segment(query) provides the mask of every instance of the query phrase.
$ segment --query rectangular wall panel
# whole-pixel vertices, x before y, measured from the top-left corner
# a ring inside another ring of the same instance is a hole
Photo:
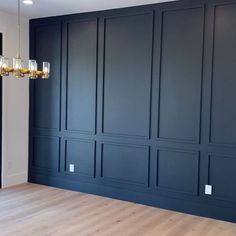
[[[209,184],[213,186],[213,197],[216,198],[220,198],[226,200],[236,201],[236,188],[233,186],[236,186],[236,173],[235,169],[236,163],[236,156],[219,155],[213,154],[209,156]]]
[[[41,68],[43,61],[47,61],[51,62],[51,74],[49,80],[44,80],[40,79],[34,81],[34,103],[33,107],[34,111],[34,127],[44,129],[53,129],[58,130],[60,125],[60,73],[61,69],[60,65],[61,59],[61,28],[59,23],[41,26],[37,26],[35,30],[35,53],[34,57],[37,59],[38,65]]]
[[[204,13],[202,8],[197,8],[193,9],[187,9],[163,12],[161,56],[160,84],[159,119],[159,138],[181,141],[199,142],[199,138],[201,101],[202,60],[203,52],[203,31]]]
[[[104,47],[104,81],[103,102],[103,132],[108,134],[133,136],[148,137],[149,133],[150,107],[151,66],[152,58],[152,31],[153,19],[152,14],[143,14],[141,15],[131,15],[119,17],[109,18],[105,20]]]
[[[72,164],[74,165],[74,173],[85,176],[94,177],[95,161],[95,145],[93,141],[88,140],[84,140],[70,139],[71,140],[66,140],[65,145],[65,171],[69,173],[69,165]]]
[[[115,143],[108,143],[102,144],[101,171],[101,175],[104,179],[111,180],[123,183],[127,183],[131,184],[148,186],[149,176],[149,152],[148,147]]]
[[[59,159],[59,149],[60,147],[59,142],[59,138],[55,137],[41,136],[35,136],[33,140],[33,159],[32,163],[33,167],[39,168],[46,171],[50,170],[51,171],[58,171]]]
[[[157,186],[163,188],[178,192],[183,192],[195,195],[198,193],[198,181],[199,175],[198,177],[199,165],[199,152],[194,152],[178,150],[165,150],[159,150],[158,152],[157,175],[158,175],[157,180]]]
[[[66,24],[67,36],[67,73],[66,96],[67,101],[66,106],[67,106],[66,113],[66,128],[69,130],[86,132],[93,133],[95,132],[95,127],[96,89],[97,68],[96,64],[97,56],[97,20],[92,20],[90,21],[80,21],[70,22]]]
[[[236,72],[235,60],[236,50],[236,4],[227,4],[229,5],[216,6],[215,11],[214,40],[213,57],[212,80],[212,96],[211,119],[211,131],[210,142],[229,145],[236,145],[236,131],[235,133],[236,125],[236,108],[235,104],[236,98],[236,82],[235,78]]]

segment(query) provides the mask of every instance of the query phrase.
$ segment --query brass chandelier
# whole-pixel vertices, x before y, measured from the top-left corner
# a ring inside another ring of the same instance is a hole
[[[21,78],[28,77],[31,79],[37,79],[39,76],[43,79],[48,79],[50,75],[50,63],[48,62],[43,62],[43,66],[42,70],[38,70],[38,66],[36,60],[29,60],[28,63],[28,68],[24,68],[23,65],[23,61],[20,56],[20,29],[21,31],[20,22],[20,10],[21,0],[18,0],[18,31],[17,50],[17,54],[15,58],[13,58],[13,63],[11,68],[8,63],[9,63],[8,58],[4,57],[5,56],[0,56],[0,76],[6,76],[13,75],[18,78]]]

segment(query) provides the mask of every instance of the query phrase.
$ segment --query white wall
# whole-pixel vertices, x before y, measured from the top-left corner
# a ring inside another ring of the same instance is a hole
[[[27,182],[28,156],[28,121],[29,99],[29,83],[28,79],[19,79],[12,77],[14,78],[3,78],[3,120],[2,124],[3,128],[2,143],[2,181],[3,187],[5,187],[21,183]],[[0,32],[3,33],[3,55],[9,58],[10,64],[12,58],[16,56],[17,34],[17,16],[6,13],[0,11]],[[29,50],[29,19],[22,19],[21,35],[21,56],[24,60],[28,60]]]

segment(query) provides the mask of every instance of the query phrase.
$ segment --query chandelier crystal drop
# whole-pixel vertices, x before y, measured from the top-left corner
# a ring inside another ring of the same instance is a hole
[[[8,58],[5,57],[0,55],[0,76],[6,76],[13,75],[18,78],[21,78],[28,77],[31,79],[36,79],[40,77],[43,79],[48,79],[50,75],[50,63],[48,62],[43,62],[43,65],[42,70],[38,70],[38,65],[36,60],[29,60],[28,63],[28,68],[24,68],[23,63],[23,61],[20,56],[20,10],[21,0],[18,0],[18,35],[17,50],[17,54],[15,58],[13,58],[13,62],[12,67],[9,66],[9,62]]]

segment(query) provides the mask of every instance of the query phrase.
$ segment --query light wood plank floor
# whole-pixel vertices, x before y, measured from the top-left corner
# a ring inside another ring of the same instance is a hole
[[[1,190],[0,191],[0,236],[85,236],[89,235],[100,236],[124,236],[128,235],[139,236],[236,236],[236,224],[199,217],[160,209],[132,203],[81,193],[53,188],[34,184],[25,184]]]

